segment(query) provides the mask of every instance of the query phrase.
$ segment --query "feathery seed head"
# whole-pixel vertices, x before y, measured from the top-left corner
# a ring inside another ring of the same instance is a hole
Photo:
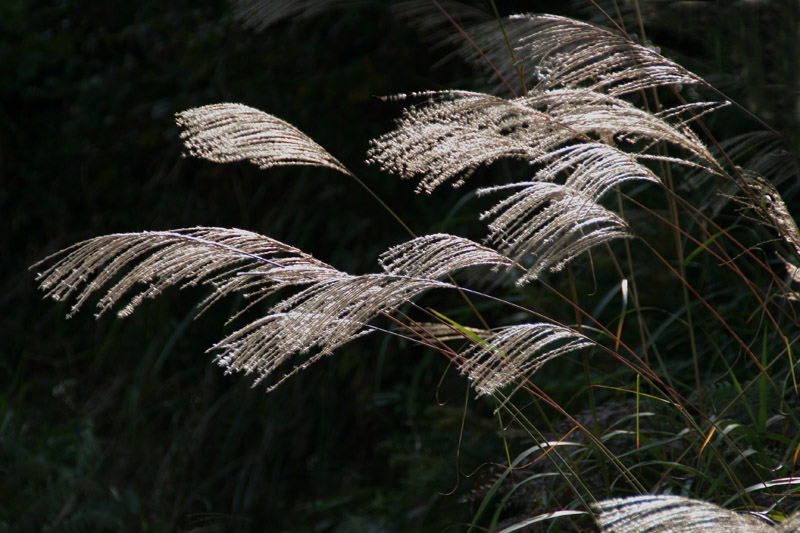
[[[328,167],[346,174],[350,173],[339,161],[294,126],[269,114],[241,104],[223,103],[194,108],[176,114],[176,124],[183,129],[181,135],[189,155],[220,163],[247,160],[263,169],[276,166],[301,165]]]

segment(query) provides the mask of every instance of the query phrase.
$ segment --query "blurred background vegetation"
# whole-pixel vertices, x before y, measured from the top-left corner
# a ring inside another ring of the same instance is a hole
[[[429,51],[428,42],[380,1],[296,21],[282,21],[259,33],[241,27],[227,1],[128,2],[9,0],[0,3],[0,207],[4,225],[0,238],[0,531],[435,530],[470,521],[476,504],[462,501],[480,477],[464,478],[486,461],[502,460],[503,441],[489,405],[471,402],[460,434],[468,383],[452,374],[442,357],[378,336],[357,342],[267,394],[244,377],[223,375],[204,351],[231,329],[222,322],[241,302],[226,302],[196,320],[193,305],[203,293],[173,290],[122,321],[109,316],[96,322],[86,310],[67,322],[65,306],[42,300],[28,266],[46,255],[85,238],[106,233],[210,225],[250,229],[294,245],[348,272],[374,271],[377,254],[406,237],[394,221],[348,178],[326,170],[295,168],[261,172],[248,164],[220,165],[183,158],[173,113],[195,106],[226,101],[243,103],[279,116],[304,131],[360,176],[417,231],[468,232],[479,223],[458,201],[467,191],[440,190],[431,198],[415,197],[412,186],[362,164],[369,139],[387,131],[401,106],[380,101],[376,96],[439,88],[482,89],[485,80],[456,59],[440,63],[447,50]],[[648,35],[666,54],[707,79],[795,141],[799,129],[797,2],[696,2],[644,2]],[[599,18],[586,2],[498,2],[499,12],[548,12],[592,20]],[[732,113],[720,119],[729,136],[756,128]],[[564,373],[547,374],[549,390],[568,384]],[[787,201],[798,185],[788,184]]]

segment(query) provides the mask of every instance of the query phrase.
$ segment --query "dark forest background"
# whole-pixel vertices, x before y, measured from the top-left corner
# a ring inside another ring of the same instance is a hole
[[[432,198],[414,196],[411,185],[363,164],[369,139],[389,130],[401,107],[378,99],[380,95],[443,88],[483,89],[486,79],[456,59],[441,62],[449,50],[436,48],[380,1],[296,21],[284,20],[259,33],[241,27],[227,1],[5,1],[0,4],[0,374],[0,531],[87,531],[438,530],[469,522],[476,504],[464,500],[481,476],[464,477],[487,461],[502,460],[502,443],[489,405],[471,404],[459,446],[466,382],[447,370],[444,358],[386,338],[368,338],[352,344],[268,394],[242,376],[224,376],[204,351],[231,329],[223,321],[241,302],[227,301],[195,320],[194,305],[203,291],[171,291],[122,321],[107,315],[96,322],[88,309],[65,321],[66,306],[42,300],[28,266],[51,253],[88,237],[115,232],[171,229],[198,225],[246,228],[288,242],[344,270],[357,273],[375,270],[378,253],[406,238],[400,227],[362,190],[342,175],[322,169],[295,168],[260,171],[247,164],[220,165],[183,158],[174,112],[216,102],[240,102],[279,116],[304,131],[350,168],[418,231],[461,231],[476,223],[475,213],[458,211],[464,191],[440,190]],[[799,109],[797,1],[777,2],[675,2],[647,20],[649,36],[665,54],[702,76],[796,142]],[[500,13],[544,12],[597,20],[588,2],[497,2]],[[719,120],[731,135],[756,127],[725,111]],[[785,185],[790,201],[797,183]]]

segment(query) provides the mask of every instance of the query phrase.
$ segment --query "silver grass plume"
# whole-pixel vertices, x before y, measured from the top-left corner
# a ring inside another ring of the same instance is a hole
[[[668,85],[708,85],[701,78],[661,55],[654,47],[647,47],[636,44],[623,35],[591,24],[553,15],[537,15],[526,14],[511,16],[503,20],[503,31],[496,20],[466,28],[467,33],[508,83],[516,83],[521,72],[527,89],[582,88],[618,96],[654,87]],[[462,37],[454,35],[448,40],[459,48],[461,55],[485,71],[490,78],[496,79],[496,74]],[[511,55],[503,32],[507,35],[515,53]],[[519,93],[523,94],[523,87],[518,87]]]
[[[373,331],[368,322],[378,315],[392,312],[400,305],[433,288],[453,288],[450,284],[435,281],[377,274],[354,276],[343,274],[341,278],[316,283],[274,306],[267,315],[238,330],[215,345],[211,350],[220,352],[214,360],[228,372],[258,373],[257,384],[269,376],[294,354],[306,354],[315,348],[316,352],[271,385],[267,391],[272,390],[288,378],[350,341]]]
[[[497,244],[499,250],[507,253],[518,262],[532,263],[525,275],[518,280],[519,285],[534,280],[545,270],[558,271],[574,258],[595,245],[619,238],[632,236],[627,224],[617,215],[586,197],[558,184],[534,182],[517,186],[525,187],[519,192],[502,201],[482,215],[496,217],[489,227],[490,233],[489,240]],[[494,192],[515,186],[511,186],[493,188]]]
[[[479,166],[507,157],[528,160],[537,160],[571,142],[610,141],[634,146],[643,142],[642,151],[659,142],[667,142],[685,150],[702,161],[711,162],[713,158],[708,150],[690,130],[682,124],[675,126],[618,98],[583,90],[560,89],[533,93],[528,96],[509,100],[481,93],[449,91],[411,95],[429,97],[427,104],[407,108],[397,123],[396,129],[371,141],[367,161],[403,178],[422,177],[416,191],[430,193],[440,184],[453,180],[457,187]]]
[[[381,274],[354,276],[342,272],[289,245],[246,230],[198,227],[171,231],[116,234],[93,238],[56,253],[32,266],[36,268],[54,262],[36,276],[46,296],[61,301],[75,297],[69,316],[77,312],[91,294],[111,285],[98,302],[98,316],[115,305],[139,285],[144,285],[119,312],[118,316],[127,316],[146,298],[153,298],[171,286],[209,285],[215,290],[200,304],[203,309],[225,295],[241,291],[260,300],[287,286],[308,286],[274,305],[267,315],[232,334],[211,349],[221,352],[215,360],[228,371],[257,372],[260,382],[292,355],[316,348],[318,352],[277,383],[349,341],[370,331],[368,322],[378,314],[389,312],[427,290],[451,285],[431,280]]]
[[[482,343],[473,345],[461,353],[457,364],[460,372],[468,377],[473,388],[481,395],[489,394],[521,377],[529,377],[548,361],[563,354],[594,345],[589,339],[566,327],[543,323],[512,326],[502,329],[494,333]]]
[[[407,109],[395,130],[373,141],[368,161],[405,178],[422,176],[417,189],[430,193],[440,184],[453,179],[458,186],[479,165],[504,157],[524,159],[543,166],[530,182],[486,189],[482,193],[513,189],[522,189],[483,214],[481,218],[491,218],[489,242],[517,263],[533,260],[521,283],[534,279],[545,269],[557,270],[592,246],[631,234],[624,221],[597,202],[609,188],[631,179],[658,181],[654,174],[640,163],[639,159],[658,159],[669,163],[681,160],[650,152],[656,142],[668,142],[688,152],[692,157],[709,165],[714,161],[710,153],[681,119],[687,106],[656,117],[621,99],[584,90],[560,89],[532,93],[528,96],[509,100],[479,93],[461,92],[422,93],[430,98],[427,104]],[[692,104],[692,111],[715,108],[717,104]],[[569,176],[563,185],[552,183],[560,173]],[[670,124],[666,119],[679,120],[677,125]],[[624,153],[617,144],[628,147]]]
[[[177,125],[183,129],[180,135],[190,155],[220,163],[247,160],[263,169],[276,166],[305,165],[327,167],[349,175],[347,168],[305,134],[290,124],[265,112],[241,104],[229,103],[219,103],[190,109],[176,114]]]
[[[436,279],[464,268],[482,265],[503,266],[510,267],[514,265],[513,261],[491,249],[465,238],[446,234],[432,234],[416,238],[391,248],[380,256],[379,263],[388,274]]]
[[[550,124],[546,115],[534,109],[494,96],[463,91],[447,91],[438,93],[417,93],[411,97],[429,97],[427,105],[406,108],[394,131],[385,134],[371,141],[367,162],[378,165],[385,171],[403,178],[422,177],[416,191],[430,193],[440,184],[459,177],[453,186],[459,186],[480,165],[490,163],[504,157],[531,159],[541,156],[546,149],[570,138],[555,124]],[[397,95],[397,99],[405,99],[406,95]]]
[[[578,255],[596,245],[621,237],[632,236],[627,224],[615,214],[600,205],[598,201],[608,189],[629,180],[658,181],[657,177],[632,156],[602,143],[570,145],[549,155],[550,162],[537,172],[532,181],[482,189],[478,190],[479,195],[511,190],[515,192],[482,214],[481,219],[491,218],[487,240],[497,247],[498,251],[519,263],[530,263],[527,273],[517,281],[520,285],[536,278],[545,270],[557,271]],[[568,172],[569,176],[563,185],[551,182],[561,172]]]
[[[511,266],[513,262],[490,249],[463,238],[444,234],[435,234],[416,238],[392,248],[380,256],[380,261],[386,273],[352,276],[341,273],[341,277],[321,280],[274,306],[267,316],[244,327],[214,346],[212,350],[221,351],[216,360],[230,371],[257,372],[257,383],[268,376],[294,353],[307,353],[313,348],[318,351],[271,386],[270,390],[292,375],[335,350],[349,341],[372,331],[369,322],[378,315],[391,313],[400,305],[411,301],[420,294],[433,288],[455,288],[452,284],[440,282],[435,279],[467,267],[480,265]]]
[[[37,269],[47,263],[56,262],[35,276],[46,296],[62,302],[74,296],[75,301],[68,315],[73,316],[93,293],[114,282],[97,303],[99,316],[110,309],[138,285],[146,285],[117,314],[126,317],[146,298],[153,298],[171,286],[210,285],[215,291],[200,305],[203,309],[224,295],[240,291],[251,291],[263,296],[287,285],[303,284],[339,275],[334,268],[293,247],[259,234],[240,229],[197,227],[170,231],[152,231],[114,234],[92,238],[60,251],[31,266]]]
[[[214,289],[199,305],[203,310],[224,296],[237,291],[257,302],[286,287],[300,287],[299,291],[272,306],[264,317],[247,324],[212,347],[217,354],[215,361],[229,372],[256,373],[258,383],[271,375],[295,354],[308,355],[305,359],[271,386],[271,390],[292,375],[352,340],[375,330],[370,323],[375,317],[390,313],[424,292],[436,288],[455,288],[450,284],[433,279],[466,267],[477,265],[511,266],[508,259],[485,247],[462,238],[446,235],[434,235],[418,238],[390,250],[381,258],[387,273],[356,276],[342,272],[293,247],[256,233],[238,229],[196,227],[176,230],[105,235],[84,241],[50,256],[31,267],[38,268],[51,263],[36,276],[45,295],[59,301],[75,299],[68,316],[77,312],[94,292],[105,291],[98,303],[98,317],[133,292],[133,296],[117,315],[128,316],[144,299],[155,297],[171,286],[185,287],[203,285]]]
[[[800,230],[790,213],[781,195],[772,183],[753,172],[742,170],[746,185],[751,190],[742,192],[742,197],[735,199],[753,210],[760,221],[777,232],[785,242],[792,246],[796,254],[800,257]]]
[[[490,394],[519,377],[532,375],[547,361],[569,352],[593,345],[589,339],[566,327],[542,323],[515,326],[496,331],[489,331],[480,329],[459,330],[445,324],[435,325],[431,328],[417,328],[424,338],[437,341],[485,339],[478,344],[474,344],[461,353],[456,362],[460,372],[468,377],[473,388],[481,395]],[[467,239],[445,234],[432,234],[411,240],[388,250],[378,260],[388,274],[435,279],[467,267],[479,265],[501,267],[518,266],[515,262],[491,249]]]
[[[534,181],[551,182],[563,173],[568,175],[564,185],[595,200],[599,199],[611,188],[629,180],[641,180],[659,183],[660,179],[646,167],[639,163],[635,155],[624,152],[615,147],[600,143],[580,143],[557,150],[534,162],[547,164],[535,174]]]
[[[733,512],[707,502],[671,495],[644,495],[600,501],[592,506],[600,513],[596,519],[603,533],[664,533],[701,531],[709,533],[786,533],[800,531],[800,513],[797,513],[781,524],[772,526],[764,519],[751,515]]]
[[[588,85],[589,90],[602,90],[612,95],[620,95],[664,85],[706,85],[702,79],[662,56],[654,49],[635,44],[625,37],[590,24],[552,15],[541,16],[519,15],[508,18],[514,24],[521,24],[528,35],[519,41],[520,51],[526,61],[537,66],[535,70],[541,87],[575,87]]]

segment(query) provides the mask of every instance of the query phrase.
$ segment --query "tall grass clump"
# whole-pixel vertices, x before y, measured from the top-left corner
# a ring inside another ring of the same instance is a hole
[[[432,351],[444,357],[492,412],[503,435],[503,448],[461,483],[470,487],[460,498],[474,510],[470,528],[497,530],[570,530],[596,523],[605,531],[678,531],[711,526],[716,531],[797,531],[800,442],[797,360],[800,234],[780,188],[799,168],[777,132],[762,129],[723,140],[714,136],[713,117],[733,112],[746,121],[759,122],[708,82],[666,57],[644,39],[643,25],[634,37],[612,16],[597,24],[556,16],[527,14],[483,19],[472,10],[460,13],[475,24],[462,28],[451,15],[458,6],[404,1],[396,10],[412,24],[427,24],[438,11],[458,30],[443,42],[489,77],[485,90],[436,90],[386,97],[405,106],[393,129],[372,140],[365,161],[429,196],[433,211],[440,188],[481,184],[463,200],[486,227],[480,235],[462,235],[439,230],[417,235],[412,213],[395,213],[376,195],[375,200],[408,232],[408,240],[390,245],[378,258],[375,273],[352,274],[279,240],[243,229],[211,227],[110,234],[80,242],[35,264],[39,286],[50,299],[71,302],[70,317],[99,294],[97,317],[112,310],[122,318],[171,287],[206,287],[199,313],[235,294],[246,302],[230,318],[237,325],[208,350],[225,373],[246,373],[269,390],[350,342],[367,335],[395,336],[401,346]],[[176,116],[187,155],[219,163],[246,160],[265,170],[278,166],[315,166],[338,172],[373,194],[364,180],[299,129],[271,114],[235,102],[187,109]],[[240,1],[239,14],[253,27],[264,27],[283,14]]]

